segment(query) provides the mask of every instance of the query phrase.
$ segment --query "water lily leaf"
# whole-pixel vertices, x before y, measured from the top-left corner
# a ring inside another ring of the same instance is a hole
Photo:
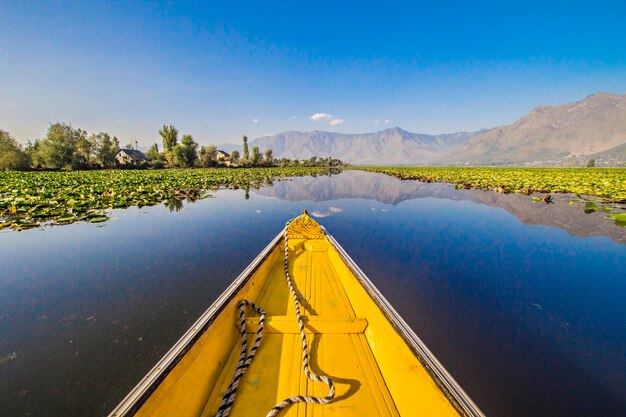
[[[614,213],[607,216],[607,219],[615,220],[617,222],[626,222],[626,212],[621,212],[623,213]]]
[[[98,223],[106,221],[109,218],[105,216],[99,216],[97,217],[92,217],[87,220],[88,221],[92,223]]]
[[[66,223],[67,222],[73,222],[75,219],[76,218],[72,215],[68,215],[60,217],[59,217],[55,220],[58,222]]]
[[[589,214],[595,212],[599,210],[599,208],[597,204],[592,202],[587,202],[585,205],[584,212]]]

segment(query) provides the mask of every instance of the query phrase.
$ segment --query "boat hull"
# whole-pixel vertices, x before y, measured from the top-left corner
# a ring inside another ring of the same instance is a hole
[[[334,381],[337,392],[332,402],[326,405],[298,403],[281,412],[285,416],[331,415],[344,416],[482,416],[482,413],[337,242],[304,213],[289,226],[289,271],[302,306],[312,372],[328,376]],[[231,415],[264,416],[278,402],[292,395],[325,396],[329,390],[325,384],[309,380],[302,371],[301,342],[293,305],[283,272],[284,232],[280,232],[270,243],[112,413],[110,417],[133,416],[214,416],[233,375],[239,358],[238,303],[241,299],[252,301],[268,312],[259,351],[239,384]],[[248,340],[251,347],[259,317],[249,317],[246,321]]]

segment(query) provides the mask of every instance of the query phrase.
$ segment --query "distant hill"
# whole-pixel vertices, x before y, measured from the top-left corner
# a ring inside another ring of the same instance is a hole
[[[412,165],[429,163],[439,158],[447,152],[463,144],[481,132],[461,132],[448,134],[432,135],[407,132],[399,127],[395,127],[374,133],[348,134],[320,131],[306,132],[290,131],[274,135],[257,138],[250,142],[250,147],[258,146],[261,150],[271,148],[276,158],[286,157],[292,159],[308,159],[314,156],[319,157],[326,157],[331,156],[356,165]]]
[[[594,154],[588,156],[588,159],[593,159],[596,161],[604,162],[608,165],[613,166],[626,166],[626,143],[623,144],[608,150]]]
[[[588,159],[596,159],[596,166],[626,166],[626,95],[598,93],[575,103],[552,106],[539,106],[513,124],[475,132],[460,132],[448,134],[432,135],[408,132],[398,127],[371,133],[353,134],[319,131],[308,132],[292,131],[257,138],[250,141],[250,148],[257,146],[262,150],[271,148],[276,158],[305,159],[331,156],[355,165],[482,165],[555,166],[586,166]],[[241,146],[223,143],[217,147],[230,152],[235,149],[241,151]]]
[[[626,95],[598,93],[578,102],[555,106],[545,106],[537,107],[524,117],[511,125],[497,127],[476,136],[466,143],[452,150],[437,162],[441,164],[468,165],[568,165],[580,164],[585,159],[605,159],[608,164],[614,165],[626,160],[626,114]]]

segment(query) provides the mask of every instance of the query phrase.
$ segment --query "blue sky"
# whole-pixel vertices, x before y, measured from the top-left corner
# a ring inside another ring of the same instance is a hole
[[[420,133],[438,133],[485,128],[513,122],[538,105],[572,102],[599,91],[626,94],[626,1],[431,1],[377,2],[355,1],[277,2],[214,1],[204,5],[187,2],[36,2],[0,0],[0,126],[23,142],[43,136],[50,122],[65,121],[89,131],[109,131],[124,143],[136,138],[143,147],[158,140],[158,128],[167,122],[192,135],[202,144],[239,141],[243,134],[253,137],[289,130],[328,130],[344,132],[368,132],[395,126]]]

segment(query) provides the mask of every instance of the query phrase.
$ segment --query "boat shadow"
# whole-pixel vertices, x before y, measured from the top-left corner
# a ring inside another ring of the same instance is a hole
[[[314,374],[328,376],[333,382],[336,388],[337,393],[342,392],[342,388],[347,384],[348,390],[339,395],[335,396],[331,403],[335,403],[348,398],[355,394],[361,388],[361,382],[355,379],[343,378],[324,371],[318,366],[318,356],[320,347],[321,337],[323,335],[317,334],[312,337],[312,341],[310,347],[309,358],[310,356],[309,365],[310,369]]]
[[[297,281],[294,277],[295,277],[293,270],[293,264],[290,263],[289,268],[289,273],[292,278],[291,281],[294,289],[298,298],[299,303],[306,313],[311,316],[317,316],[318,314],[314,307],[312,306],[306,298],[304,293],[299,289]],[[292,258],[295,264],[295,260],[302,256],[302,252],[298,254],[289,254],[290,258]],[[291,302],[291,293],[288,298]]]

